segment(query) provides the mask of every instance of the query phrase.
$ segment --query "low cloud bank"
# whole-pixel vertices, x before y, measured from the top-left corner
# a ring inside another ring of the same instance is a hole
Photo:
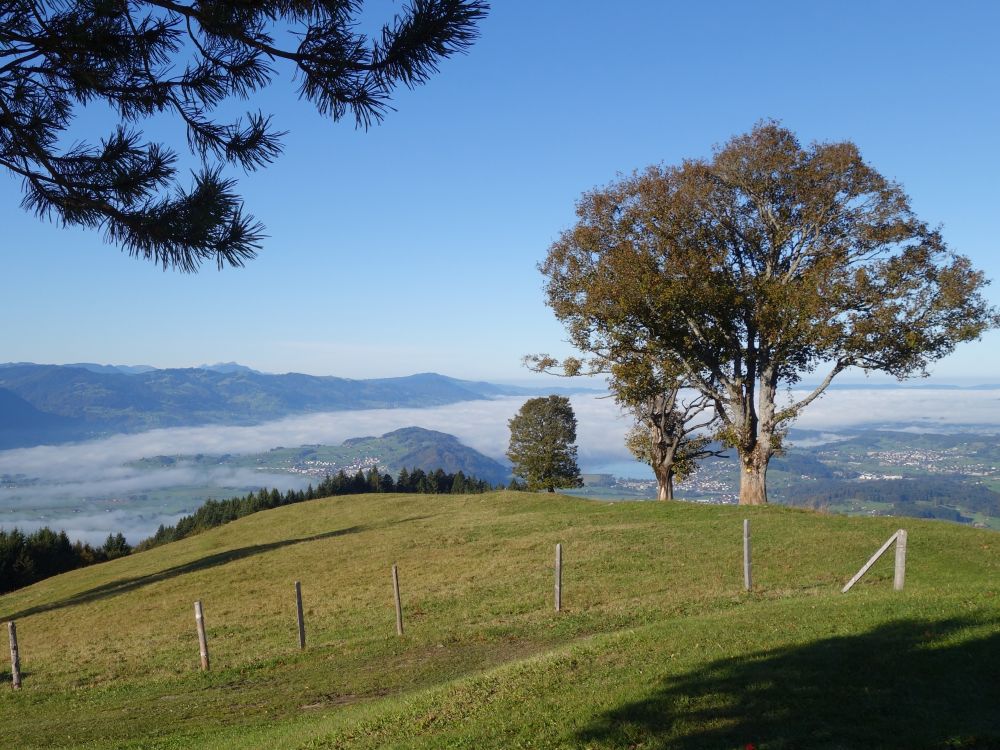
[[[320,413],[274,421],[253,426],[215,426],[161,429],[75,444],[17,449],[0,452],[0,474],[24,475],[50,482],[139,482],[145,477],[148,487],[167,487],[171,475],[187,481],[196,467],[143,471],[124,465],[141,458],[161,455],[242,454],[262,452],[278,446],[292,447],[308,444],[338,444],[351,437],[378,435],[412,425],[453,434],[465,444],[494,458],[503,460],[509,436],[507,423],[524,401],[519,397],[468,402],[427,409],[384,409]],[[597,460],[625,454],[618,444],[629,424],[611,400],[582,396],[572,398],[579,422],[580,457]]]
[[[952,429],[959,426],[984,427],[995,428],[1000,425],[1000,389],[971,390],[907,388],[888,389],[848,389],[829,391],[817,401],[804,409],[795,426],[804,429],[821,430],[863,427],[878,427],[891,428],[896,426],[941,427]],[[793,392],[793,397],[802,398],[807,393]]]
[[[453,434],[468,446],[503,461],[509,436],[507,423],[524,401],[523,397],[467,402],[426,409],[384,409],[322,413],[283,419],[254,426],[170,428],[76,444],[0,451],[0,473],[35,478],[34,484],[0,488],[0,525],[33,528],[46,524],[71,531],[87,541],[102,541],[109,531],[123,530],[131,540],[151,533],[159,523],[172,523],[177,516],[134,499],[136,495],[174,487],[244,487],[277,486],[282,489],[302,487],[305,479],[283,474],[267,475],[247,469],[185,465],[144,470],[124,465],[133,460],[159,455],[240,454],[263,452],[278,446],[292,447],[307,444],[338,444],[348,438],[378,434],[413,425]],[[795,424],[797,428],[827,432],[870,426],[942,431],[962,426],[987,429],[1000,427],[1000,390],[902,389],[834,390],[806,408]],[[571,398],[578,420],[578,444],[581,469],[588,472],[609,471],[623,475],[633,466],[632,476],[650,476],[650,469],[633,461],[624,446],[624,436],[632,422],[611,399],[579,394]],[[89,501],[133,498],[121,507],[94,514]]]

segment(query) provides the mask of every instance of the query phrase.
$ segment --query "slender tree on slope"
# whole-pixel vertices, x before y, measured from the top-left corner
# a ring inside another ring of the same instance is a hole
[[[552,245],[540,269],[546,278],[547,301],[580,351],[636,352],[661,361],[710,400],[721,425],[717,436],[738,452],[741,466],[740,503],[766,503],[766,470],[790,422],[850,366],[903,378],[926,373],[926,367],[1000,322],[1000,316],[980,294],[987,282],[966,257],[951,252],[938,232],[915,216],[903,189],[866,164],[852,142],[801,145],[792,132],[768,121],[718,147],[711,160],[689,160],[672,167],[655,167],[583,196],[577,207],[578,222]],[[784,401],[778,393],[817,371],[819,384]]]

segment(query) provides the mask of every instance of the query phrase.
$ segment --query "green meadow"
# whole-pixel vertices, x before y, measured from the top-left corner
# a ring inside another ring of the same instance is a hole
[[[776,506],[753,508],[686,503],[600,502],[556,495],[496,491],[483,495],[368,495],[325,499],[259,513],[183,541],[56,577],[0,598],[0,620],[17,620],[24,688],[13,691],[7,659],[0,668],[0,746],[14,748],[737,748],[999,748],[1000,739],[1000,535],[991,531],[915,519],[842,517]],[[883,542],[901,525],[910,535],[905,590],[893,592],[891,551],[846,595],[839,589]],[[212,669],[200,672],[193,601],[203,601]],[[754,588],[743,591],[742,519],[751,519]],[[399,568],[406,634],[395,635],[391,565]],[[554,547],[563,544],[563,611],[553,607]],[[298,649],[294,581],[302,584],[308,647]]]

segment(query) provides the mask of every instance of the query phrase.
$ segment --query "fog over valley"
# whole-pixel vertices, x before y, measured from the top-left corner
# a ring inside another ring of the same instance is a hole
[[[349,438],[381,434],[412,425],[455,435],[463,444],[504,463],[509,434],[507,423],[525,400],[520,396],[456,403],[439,407],[326,412],[278,420],[251,426],[212,426],[158,429],[136,434],[120,434],[90,442],[0,451],[0,526],[33,529],[44,525],[67,530],[71,537],[97,543],[111,532],[123,531],[133,542],[153,532],[160,523],[171,523],[209,497],[226,497],[262,487],[301,489],[311,480],[305,476],[183,460],[170,465],[138,466],[131,462],[150,457],[261,453],[273,448],[320,444],[337,445]],[[842,433],[861,426],[913,431],[946,432],[960,430],[994,432],[1000,429],[1000,389],[893,388],[833,390],[805,409],[793,427],[816,432],[791,438],[805,445],[836,441]],[[632,423],[611,398],[579,393],[571,398],[578,421],[579,464],[583,471],[646,478],[652,476],[650,468],[634,461],[624,447],[624,435]]]

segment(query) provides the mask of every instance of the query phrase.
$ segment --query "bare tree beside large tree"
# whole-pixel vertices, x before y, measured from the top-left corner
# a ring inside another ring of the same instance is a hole
[[[714,423],[715,417],[711,412],[709,400],[699,393],[687,399],[679,382],[670,387],[649,395],[632,408],[637,423],[626,436],[626,445],[636,459],[650,465],[657,480],[657,499],[663,501],[674,500],[674,482],[684,480],[694,473],[700,460],[710,457],[722,457],[723,453],[712,448],[711,434],[705,431]]]
[[[865,163],[854,143],[817,143],[804,148],[790,130],[766,121],[716,149],[711,160],[688,160],[675,167],[654,167],[583,196],[577,207],[578,222],[554,243],[540,269],[546,278],[546,300],[581,352],[607,351],[658,359],[711,402],[720,425],[717,435],[739,453],[741,504],[766,503],[766,469],[791,421],[849,366],[905,378],[926,373],[927,366],[1000,322],[1000,317],[981,295],[987,281],[968,259],[949,250],[940,233],[915,216],[903,188]],[[819,383],[796,398],[781,399],[778,393],[816,372]]]

